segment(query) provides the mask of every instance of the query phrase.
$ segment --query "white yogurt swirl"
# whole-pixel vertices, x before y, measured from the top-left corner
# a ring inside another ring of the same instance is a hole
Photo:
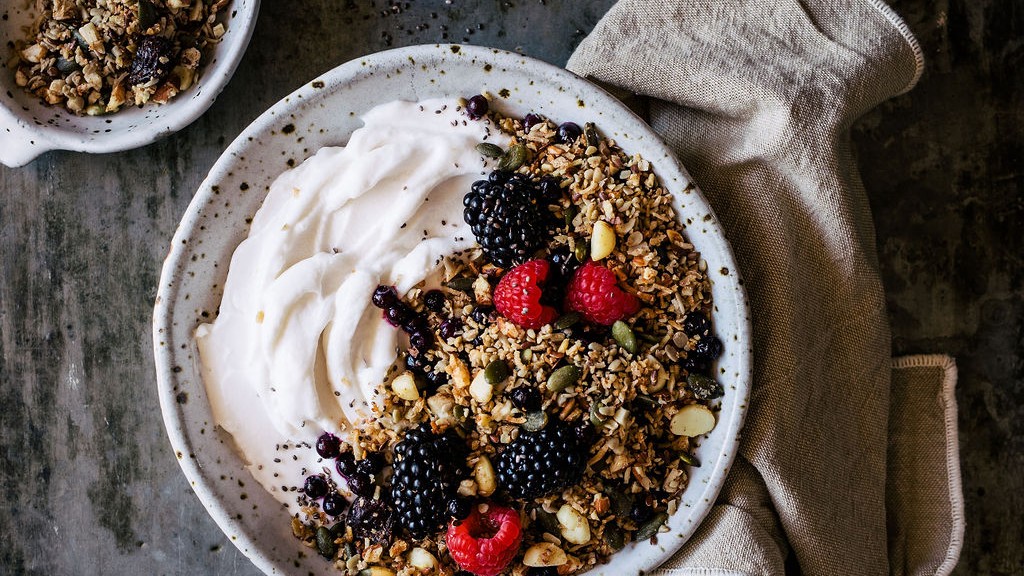
[[[231,434],[257,480],[283,502],[291,500],[280,488],[302,482],[292,452],[283,457],[281,447],[313,442],[324,431],[340,434],[369,415],[375,390],[396,358],[399,331],[387,324],[370,300],[378,284],[395,285],[400,295],[434,273],[443,257],[474,245],[473,235],[461,216],[463,195],[485,171],[485,162],[474,147],[487,137],[485,124],[467,121],[452,101],[432,100],[417,103],[393,102],[377,106],[362,117],[365,126],[355,131],[345,147],[326,147],[276,180],[252,222],[250,233],[233,254],[217,320],[196,329],[203,376],[216,423]],[[316,463],[316,452],[308,448],[293,452],[304,465]]]

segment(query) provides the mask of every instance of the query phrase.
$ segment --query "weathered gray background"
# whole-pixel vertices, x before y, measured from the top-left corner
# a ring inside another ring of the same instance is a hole
[[[156,396],[149,324],[158,272],[169,240],[194,191],[225,145],[263,110],[302,83],[351,58],[392,46],[449,41],[493,45],[561,64],[613,1],[527,0],[372,1],[310,0],[289,3],[267,0],[249,50],[230,85],[204,117],[176,135],[137,151],[98,156],[52,152],[20,170],[0,167],[0,477],[0,574],[256,574],[256,570],[222,535],[189,489],[167,445]],[[856,126],[854,139],[878,227],[878,242],[890,304],[897,353],[944,351],[958,356],[961,449],[967,505],[967,534],[959,574],[1024,574],[1024,361],[1024,201],[1023,192],[1024,4],[1014,0],[903,0],[895,3],[923,44],[929,66],[920,85],[909,94],[880,106]]]

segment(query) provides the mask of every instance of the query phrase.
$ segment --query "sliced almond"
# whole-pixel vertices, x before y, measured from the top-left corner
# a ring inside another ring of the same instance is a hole
[[[540,542],[528,548],[524,554],[523,560],[523,564],[530,567],[549,567],[560,566],[566,563],[568,560],[566,553],[556,545],[549,542]]]
[[[407,371],[397,375],[391,382],[391,391],[394,395],[403,400],[407,400],[411,402],[420,398],[420,390],[416,386],[416,379],[411,372]]]
[[[714,414],[706,406],[699,404],[692,404],[684,407],[677,413],[672,418],[670,422],[670,430],[674,435],[692,437],[708,433],[714,428],[716,424]]]
[[[497,487],[497,480],[495,470],[490,460],[486,455],[482,455],[474,467],[474,477],[478,486],[478,495],[486,497],[492,495],[495,491]]]
[[[427,550],[419,547],[414,547],[409,553],[407,557],[407,561],[409,565],[420,570],[428,570],[433,571],[437,569],[439,565],[437,558],[433,554]]]
[[[564,539],[570,543],[582,545],[590,541],[591,537],[591,532],[589,524],[585,517],[568,504],[564,504],[558,511],[556,516],[560,525],[561,534]]]
[[[405,371],[396,377],[391,384],[392,391],[401,399],[409,401],[416,401],[419,397],[419,392],[414,377],[411,372]]]
[[[470,394],[475,400],[481,404],[485,404],[490,400],[493,394],[493,385],[487,380],[484,370],[480,370],[470,385],[469,390]]]
[[[603,220],[599,220],[594,225],[593,233],[591,239],[591,259],[596,261],[604,258],[610,255],[616,246],[616,235],[613,227]]]

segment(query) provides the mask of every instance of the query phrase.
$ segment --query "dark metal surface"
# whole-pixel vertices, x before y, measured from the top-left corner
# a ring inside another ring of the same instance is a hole
[[[157,403],[150,336],[150,318],[157,277],[171,235],[196,188],[223,148],[259,113],[304,82],[350,58],[389,47],[446,41],[493,45],[561,64],[613,1],[527,0],[504,2],[477,0],[356,2],[313,0],[305,2],[265,2],[253,41],[232,82],[211,109],[190,128],[143,149],[104,156],[51,152],[21,169],[0,168],[0,483],[0,574],[258,574],[210,520],[182,476],[167,443]],[[957,356],[962,376],[958,393],[968,530],[959,574],[1011,574],[1024,572],[1024,495],[1024,424],[1024,290],[1024,200],[1022,196],[1022,7],[1014,0],[912,0],[895,3],[923,44],[929,66],[919,87],[872,112],[855,127],[854,140],[876,218],[880,254],[889,296],[897,353],[947,351]]]

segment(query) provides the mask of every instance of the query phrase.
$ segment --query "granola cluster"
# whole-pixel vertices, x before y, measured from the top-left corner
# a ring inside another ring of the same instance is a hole
[[[428,329],[430,336],[401,354],[388,379],[377,390],[375,419],[350,432],[355,440],[343,448],[357,461],[367,455],[383,455],[394,464],[395,447],[411,433],[454,433],[465,441],[464,477],[457,486],[457,499],[479,507],[509,506],[518,511],[522,534],[517,553],[501,574],[575,574],[601,563],[630,542],[654,538],[675,510],[688,479],[687,466],[700,466],[692,455],[691,439],[714,427],[713,401],[723,393],[708,364],[721,353],[721,345],[710,331],[711,293],[704,260],[685,236],[671,197],[643,157],[626,153],[589,123],[577,138],[567,139],[555,124],[544,119],[527,123],[491,112],[483,117],[509,139],[505,149],[490,142],[478,149],[497,160],[499,168],[538,181],[556,182],[560,191],[545,207],[558,225],[536,256],[557,264],[576,258],[578,264],[599,257],[601,265],[613,272],[618,286],[640,301],[639,310],[609,327],[586,322],[578,312],[562,310],[557,319],[538,328],[525,328],[495,310],[496,286],[510,270],[496,266],[479,247],[441,262],[442,289],[421,287],[402,295],[401,304],[423,319],[415,332]],[[331,559],[347,574],[407,575],[427,573],[450,575],[469,568],[456,564],[447,546],[464,513],[454,510],[447,540],[444,528],[417,539],[395,526],[387,539],[369,538],[344,518],[334,523],[312,500],[292,522],[296,536]],[[569,471],[572,482],[551,490],[524,491],[530,466],[522,464],[534,452],[551,460],[570,456],[542,452],[553,448],[533,445],[545,430],[557,430],[561,442],[550,446],[584,446],[584,471]],[[358,497],[352,509],[387,500],[387,471],[372,475],[379,486]],[[512,462],[511,453],[525,455]]]
[[[37,0],[37,18],[28,33],[28,38],[16,47],[17,58],[10,64],[15,70],[16,83],[48,104],[63,107],[76,114],[99,115],[115,112],[126,106],[142,105],[148,102],[165,103],[194,84],[205,48],[218,42],[226,30],[216,17],[231,0]]]

